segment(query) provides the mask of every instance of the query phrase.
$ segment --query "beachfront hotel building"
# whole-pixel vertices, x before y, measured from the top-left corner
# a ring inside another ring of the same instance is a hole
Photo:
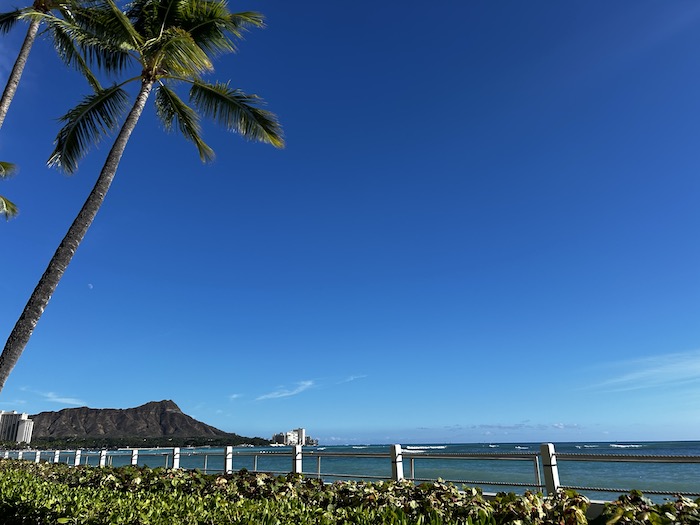
[[[303,428],[298,428],[284,433],[280,433],[273,435],[271,440],[273,444],[293,446],[296,445],[301,445],[314,446],[318,444],[318,440],[313,439],[309,436],[306,435],[306,430]]]
[[[6,442],[27,443],[31,442],[34,421],[28,418],[28,414],[23,413],[0,411],[0,441]]]

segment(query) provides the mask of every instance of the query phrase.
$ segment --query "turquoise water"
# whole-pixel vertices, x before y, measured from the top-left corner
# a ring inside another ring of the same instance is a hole
[[[537,480],[534,463],[526,460],[458,459],[426,459],[432,453],[506,454],[517,453],[539,453],[540,443],[483,443],[478,444],[404,445],[404,474],[410,476],[410,457],[414,458],[414,477],[422,479],[446,479],[472,486],[477,485],[487,492],[509,491],[522,492],[528,488],[519,484],[534,484]],[[561,486],[621,489],[620,491],[595,491],[577,490],[593,499],[611,500],[632,489],[641,490],[656,500],[661,499],[651,494],[656,491],[693,493],[700,495],[700,463],[647,463],[575,461],[558,456],[557,461]],[[556,454],[589,454],[619,456],[649,455],[654,456],[700,456],[700,442],[687,442],[589,443],[555,443]],[[367,463],[363,464],[364,472],[390,476],[390,464],[383,463],[373,468]],[[326,451],[365,452],[382,450],[382,447],[371,446],[363,449],[355,447],[327,447]],[[489,482],[515,483],[519,485],[489,485]]]
[[[664,497],[651,495],[655,491],[682,492],[700,495],[700,464],[574,461],[561,456],[565,454],[585,454],[608,455],[614,457],[636,455],[669,456],[700,456],[700,441],[687,442],[587,443],[555,443],[561,485],[572,487],[595,487],[616,489],[612,491],[595,491],[577,490],[593,499],[610,500],[631,489],[640,490],[658,502]],[[440,478],[460,485],[479,486],[486,492],[539,490],[534,459],[493,459],[493,455],[539,454],[540,443],[479,443],[481,444],[402,445],[404,475],[419,480],[434,480]],[[332,481],[343,479],[391,479],[390,445],[365,445],[361,446],[324,446],[303,448],[303,470],[306,476],[315,476],[319,471],[323,480]],[[261,448],[233,448],[233,470],[248,469],[282,474],[292,471],[291,447],[265,447]],[[214,473],[224,471],[224,448],[181,448],[180,467]],[[138,464],[154,467],[172,467],[172,449],[140,450]],[[130,464],[132,451],[109,451],[108,463],[116,466]],[[433,454],[485,454],[478,459],[450,458],[429,458]],[[99,461],[99,452],[84,452],[81,462],[96,465]],[[72,464],[74,455],[62,451],[60,461]],[[53,460],[53,453],[44,452],[41,459]]]

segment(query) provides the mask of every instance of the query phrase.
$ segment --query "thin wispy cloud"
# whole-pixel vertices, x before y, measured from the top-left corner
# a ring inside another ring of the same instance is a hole
[[[76,398],[61,396],[52,392],[42,394],[45,398],[48,401],[56,403],[72,405],[79,406],[84,406],[88,404],[86,402],[78,398]]]
[[[700,384],[700,350],[654,356],[617,363],[612,366],[623,370],[620,374],[593,386],[595,388],[612,391],[626,391],[655,388],[662,388],[672,386],[676,387],[691,384]]]
[[[33,393],[42,397],[47,401],[54,403],[69,405],[80,406],[85,406],[88,404],[86,402],[78,398],[68,397],[59,395],[54,392],[47,392],[35,391],[28,388],[22,388],[21,390]]]
[[[4,401],[0,401],[0,406],[17,407],[18,405],[22,405],[27,404],[27,400],[14,399],[16,400]]]
[[[234,400],[238,399],[242,397],[242,394],[232,394],[230,395],[229,396],[229,400]]]
[[[255,399],[260,400],[274,399],[294,396],[299,394],[305,391],[314,386],[314,382],[310,380],[302,381],[297,383],[296,387],[292,388],[287,388],[283,387],[277,390],[260,396]]]
[[[367,375],[352,375],[338,382],[338,384],[342,384],[351,382],[368,377]]]
[[[536,423],[522,422],[524,423],[508,424],[482,424],[473,426],[474,429],[498,431],[504,431],[533,430],[548,430],[553,428],[561,430],[574,429],[578,429],[581,427],[577,424],[553,423]]]

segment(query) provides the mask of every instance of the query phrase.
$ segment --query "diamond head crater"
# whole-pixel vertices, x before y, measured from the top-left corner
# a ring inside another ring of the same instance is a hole
[[[104,448],[137,447],[142,448],[162,446],[206,446],[245,445],[262,446],[270,444],[270,440],[257,437],[248,437],[226,432],[201,422],[182,412],[176,403],[171,400],[149,402],[138,407],[122,409],[96,409],[85,407],[63,409],[59,411],[48,411],[29,416],[34,421],[32,448]]]

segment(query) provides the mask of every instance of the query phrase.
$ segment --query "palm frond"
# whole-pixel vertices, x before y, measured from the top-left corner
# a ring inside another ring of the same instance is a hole
[[[7,178],[15,174],[17,170],[17,168],[15,164],[3,161],[0,161],[0,178]]]
[[[161,84],[157,90],[155,98],[157,114],[163,123],[166,130],[171,132],[175,123],[179,130],[186,138],[194,143],[198,149],[200,158],[204,163],[214,159],[214,152],[202,139],[200,134],[201,130],[199,122],[199,118],[195,111],[184,103],[177,95],[177,94],[166,86]]]
[[[132,22],[135,28],[142,36],[147,37],[148,33],[144,30],[147,25],[149,25],[146,21],[151,19],[154,15],[153,3],[148,0],[132,0],[126,7],[126,15]]]
[[[40,18],[52,35],[57,53],[67,64],[75,67],[84,72],[88,67],[88,63],[95,65],[99,68],[108,72],[121,71],[130,61],[129,49],[130,35],[121,34],[114,28],[115,24],[110,20],[111,11],[98,2],[85,0],[85,4],[72,10],[69,17],[59,17],[51,14],[33,13],[27,16]],[[95,78],[88,80],[94,85]]]
[[[72,38],[70,33],[65,31],[65,25],[53,24],[51,33],[53,40],[55,49],[60,58],[68,65],[72,65],[79,71],[80,71],[95,91],[102,89],[98,80],[92,72],[85,59],[76,46],[76,40]]]
[[[247,12],[230,13],[230,20],[229,24],[239,29],[246,29],[250,27],[256,27],[260,28],[265,27],[265,19],[264,15],[258,12],[246,11]],[[232,27],[230,30],[233,31]]]
[[[180,26],[178,19],[179,19],[178,15],[180,10],[180,6],[183,4],[183,0],[158,0],[159,10],[158,23],[159,27],[154,25],[153,29],[159,34],[170,28]],[[155,36],[156,32],[152,35]]]
[[[172,17],[177,14],[177,5],[181,0],[134,0],[127,6],[126,15],[132,22],[137,31],[146,38],[156,38],[166,29],[178,25]]]
[[[100,90],[85,97],[79,104],[60,119],[65,124],[59,132],[55,141],[55,148],[48,161],[49,166],[56,166],[68,173],[73,173],[77,168],[78,161],[87,153],[90,145],[98,143],[101,137],[116,127],[120,116],[124,114],[128,108],[128,95],[120,86],[114,86],[109,88]]]
[[[195,107],[204,115],[212,119],[230,131],[236,132],[248,139],[268,143],[278,148],[284,147],[283,133],[277,117],[274,113],[262,109],[257,106],[264,105],[264,101],[255,95],[249,95],[237,89],[231,89],[228,84],[220,83],[211,84],[200,81],[194,81],[190,93],[190,99]]]
[[[18,211],[16,205],[6,198],[0,195],[0,215],[8,219],[18,214]],[[0,178],[6,178],[12,175],[16,172],[16,165],[8,162],[0,161]]]
[[[18,9],[13,11],[4,13],[0,13],[0,34],[6,34],[13,28],[15,24],[19,19],[23,12],[22,10]]]
[[[236,51],[235,44],[231,36],[242,40],[244,30],[250,27],[264,27],[264,19],[261,14],[253,12],[231,13],[225,1],[219,0],[196,0],[184,3],[180,15],[180,25],[188,31],[199,46],[213,54],[218,54]]]
[[[149,41],[143,49],[144,55],[153,57],[147,58],[147,62],[157,65],[169,75],[190,77],[199,75],[213,69],[213,64],[204,50],[198,46],[187,32],[178,28],[170,28],[159,38]]]
[[[17,215],[19,211],[16,205],[8,199],[0,195],[0,216],[4,216],[8,220],[13,217]]]
[[[116,4],[113,0],[103,0],[105,5],[112,16],[104,16],[98,23],[109,23],[110,30],[115,30],[120,35],[120,39],[124,45],[128,45],[126,40],[130,40],[132,49],[138,49],[143,43],[144,39],[135,28],[128,17]]]

